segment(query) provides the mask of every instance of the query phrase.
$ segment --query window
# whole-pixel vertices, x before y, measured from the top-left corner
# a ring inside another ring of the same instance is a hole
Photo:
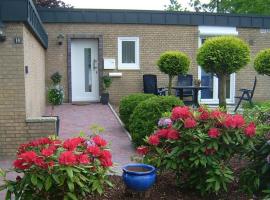
[[[137,37],[122,37],[118,38],[118,69],[139,69],[139,38]]]

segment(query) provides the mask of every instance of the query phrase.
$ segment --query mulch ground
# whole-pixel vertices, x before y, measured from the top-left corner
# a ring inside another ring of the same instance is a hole
[[[107,188],[105,194],[101,196],[89,197],[89,200],[129,200],[142,200],[146,199],[151,200],[209,200],[247,200],[249,199],[245,194],[238,191],[237,183],[232,183],[229,188],[228,192],[221,194],[217,196],[212,196],[202,197],[197,193],[193,191],[184,191],[178,188],[175,183],[175,177],[171,174],[165,174],[160,176],[159,176],[157,181],[155,185],[151,189],[148,193],[148,196],[138,193],[126,193],[124,184],[121,177],[117,176],[111,176],[110,178],[114,185],[114,188]]]

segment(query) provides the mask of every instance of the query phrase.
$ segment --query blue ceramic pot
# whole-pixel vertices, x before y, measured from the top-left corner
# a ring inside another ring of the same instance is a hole
[[[148,190],[155,182],[156,178],[156,170],[154,166],[143,164],[128,164],[123,167],[123,176],[122,174],[123,180],[124,182],[127,187],[128,188],[135,191],[140,191],[140,192]]]

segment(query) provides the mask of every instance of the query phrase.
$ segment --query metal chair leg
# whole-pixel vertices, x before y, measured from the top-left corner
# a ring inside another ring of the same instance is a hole
[[[236,112],[238,108],[239,107],[244,95],[244,92],[238,102],[237,106],[235,108],[234,112]]]

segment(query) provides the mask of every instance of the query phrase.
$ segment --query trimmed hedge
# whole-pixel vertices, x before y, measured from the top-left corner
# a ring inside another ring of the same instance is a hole
[[[123,97],[120,102],[119,110],[120,118],[125,125],[128,130],[129,127],[129,121],[130,117],[132,114],[136,106],[141,102],[153,97],[155,97],[156,96],[152,94],[136,93],[138,94],[133,94]]]
[[[161,118],[163,113],[171,111],[172,108],[176,106],[182,106],[183,102],[178,98],[173,96],[158,96],[151,98],[140,103],[135,109],[133,113],[130,118],[129,128],[131,135],[133,143],[137,146],[144,144],[143,138],[144,139],[146,135],[147,136],[153,133],[157,125],[159,118]]]
[[[256,57],[254,63],[254,67],[256,71],[260,74],[270,76],[270,49],[266,49],[261,51],[256,55]]]

